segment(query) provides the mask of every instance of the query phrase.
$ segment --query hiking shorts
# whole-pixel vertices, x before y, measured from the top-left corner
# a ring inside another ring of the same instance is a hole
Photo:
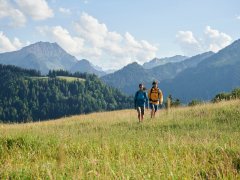
[[[145,107],[143,106],[137,106],[137,112],[140,114],[144,115]]]
[[[158,108],[159,105],[158,104],[154,104],[150,103],[150,105],[149,103],[150,109],[154,110],[155,112],[159,109]]]

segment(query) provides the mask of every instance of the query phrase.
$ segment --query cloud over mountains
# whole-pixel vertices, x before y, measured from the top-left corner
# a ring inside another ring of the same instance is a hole
[[[138,40],[131,34],[127,32],[123,35],[117,32],[109,30],[106,24],[100,22],[95,18],[86,13],[82,13],[79,20],[73,23],[74,29],[72,33],[70,30],[61,26],[46,27],[38,27],[39,32],[43,35],[60,44],[65,50],[74,55],[78,57],[89,59],[95,64],[101,66],[106,69],[111,68],[118,68],[134,61],[140,62],[141,63],[147,60],[155,57],[157,52],[158,48],[154,45],[145,40]]]
[[[194,55],[198,53],[206,52],[207,51],[211,51],[216,52],[225,47],[229,45],[232,41],[232,37],[229,35],[218,30],[214,29],[207,25],[204,31],[203,37],[199,38],[198,38],[194,35],[192,31],[179,31],[176,35],[176,40],[179,45],[186,56],[187,55]]]
[[[0,53],[5,52],[13,51],[18,49],[24,46],[24,43],[20,42],[21,41],[17,38],[16,37],[12,40],[9,39],[4,33],[0,31]]]

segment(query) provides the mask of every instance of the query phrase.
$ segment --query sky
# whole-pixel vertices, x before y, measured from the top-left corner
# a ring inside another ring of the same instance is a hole
[[[105,70],[114,69],[118,69],[130,63],[135,62],[142,64],[156,57],[159,58],[177,55],[193,56],[208,51],[212,51],[216,52],[240,38],[240,0],[67,0],[0,0],[0,53],[8,52],[18,50],[25,46],[41,41],[48,42],[56,42],[66,51],[80,60],[85,59],[89,60],[93,64],[101,67]]]

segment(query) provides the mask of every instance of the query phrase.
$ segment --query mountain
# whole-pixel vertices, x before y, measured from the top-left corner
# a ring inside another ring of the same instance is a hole
[[[78,61],[75,57],[70,55],[57,44],[55,43],[43,42],[39,42],[25,47],[20,50],[17,51],[4,53],[0,54],[0,63],[3,64],[15,65],[23,68],[30,69],[34,69],[39,70],[43,73],[47,73],[50,69],[69,69]]]
[[[101,69],[101,68],[95,66],[88,61],[89,60],[84,59],[83,60],[77,61],[77,63],[73,65],[70,69],[70,71],[74,73],[74,72],[78,72],[94,74],[100,77],[104,75],[106,75],[106,73],[102,70]]]
[[[162,65],[169,63],[173,63],[180,62],[188,58],[187,56],[175,55],[177,56],[162,58],[155,58],[152,60],[143,64],[143,67],[146,69],[151,69],[157,66]]]
[[[155,75],[153,76],[160,81],[168,79],[171,79],[175,77],[181,72],[188,68],[196,67],[197,65],[205,59],[213,55],[215,53],[211,52],[208,52],[201,54],[185,59],[184,61],[172,63],[168,63],[163,65],[157,66],[153,68],[148,70],[150,74],[151,72]]]
[[[127,94],[133,95],[138,88],[139,83],[142,83],[149,87],[150,87],[150,83],[154,80],[154,77],[150,74],[149,74],[147,70],[142,67],[142,66],[135,62],[131,64],[130,64],[115,72],[102,77],[101,78],[104,82],[110,86],[117,88],[123,92]]]
[[[186,69],[186,70],[178,74],[174,79],[170,80],[166,80],[161,83],[162,89],[166,96],[170,94],[173,96],[180,99],[184,102],[187,102],[193,99],[207,100],[212,99],[214,95],[220,92],[231,91],[232,89],[240,86],[240,40],[238,40],[233,43],[225,48],[221,50],[217,53],[205,59],[201,62],[195,67]]]
[[[0,54],[0,64],[13,65],[28,69],[40,70],[43,74],[47,74],[49,70],[55,70],[59,69],[68,70],[72,70],[73,73],[77,71],[82,72],[93,73],[99,76],[106,74],[106,73],[96,66],[92,65],[89,61],[85,60],[78,61],[75,57],[69,54],[56,43],[42,42],[38,42],[27,46],[17,51],[4,53]]]
[[[106,74],[110,74],[116,72],[114,71],[118,71],[115,69],[108,69],[110,70],[105,70]]]
[[[153,80],[157,80],[160,82],[167,79],[171,79],[177,76],[179,73],[188,68],[197,66],[198,62],[199,63],[213,54],[212,52],[207,52],[187,59],[181,62],[175,63],[168,63],[163,65],[157,66],[151,69],[146,69],[144,68],[140,65],[136,63],[133,63],[124,67],[124,68],[111,74],[107,74],[107,75],[102,77],[101,79],[107,84],[111,86],[119,89],[123,92],[130,95],[134,94],[134,93],[137,89],[140,82],[144,83],[147,88],[151,88],[151,83]]]

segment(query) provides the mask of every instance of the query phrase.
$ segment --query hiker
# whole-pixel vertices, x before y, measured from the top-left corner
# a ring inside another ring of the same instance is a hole
[[[143,84],[139,84],[139,89],[135,94],[134,102],[135,106],[136,111],[137,109],[138,114],[138,118],[139,122],[143,122],[144,116],[145,106],[148,110],[148,98],[147,94],[144,90],[144,88]]]
[[[148,93],[149,103],[151,111],[151,118],[154,118],[156,113],[158,109],[159,103],[162,107],[163,100],[163,96],[162,91],[158,88],[158,84],[157,81],[153,81],[152,86],[152,87],[149,91]]]

